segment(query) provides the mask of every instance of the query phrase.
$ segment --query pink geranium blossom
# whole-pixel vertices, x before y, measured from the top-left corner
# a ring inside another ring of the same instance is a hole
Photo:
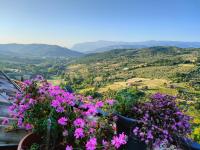
[[[97,143],[97,139],[95,138],[91,138],[86,144],[86,150],[95,150],[96,148]]]
[[[59,124],[65,126],[63,125],[67,125],[67,123],[68,119],[65,117],[60,117],[62,118],[58,119],[58,122]]]
[[[67,130],[64,130],[63,132],[63,136],[68,136],[69,135]]]
[[[73,150],[72,146],[67,145],[66,148],[66,150]]]
[[[77,127],[79,127],[83,128],[85,124],[85,122],[82,118],[78,118],[74,121],[74,125]]]
[[[26,130],[31,130],[32,129],[32,125],[28,123],[25,125]]]
[[[60,106],[60,102],[57,100],[53,100],[51,104],[51,106],[55,108]]]
[[[109,147],[109,142],[103,139],[102,142],[103,147],[106,149]]]
[[[8,118],[4,118],[1,124],[4,125],[10,124],[9,123],[9,119]]]
[[[123,133],[121,134],[118,135],[120,136],[114,136],[111,142],[112,142],[112,145],[116,147],[117,148],[118,148],[122,145],[126,144],[126,142],[127,136]]]
[[[75,131],[74,136],[77,138],[75,139],[82,138],[85,136],[84,133],[83,129],[81,128],[77,128]]]
[[[104,105],[105,104],[101,101],[99,101],[96,103],[96,107],[99,108],[103,107]]]
[[[106,102],[107,103],[112,106],[116,101],[116,100],[111,99],[107,99]]]

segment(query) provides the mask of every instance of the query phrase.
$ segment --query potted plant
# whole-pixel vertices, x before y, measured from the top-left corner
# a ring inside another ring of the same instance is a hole
[[[110,107],[112,106],[109,100],[104,102],[99,100],[94,99],[90,96],[86,97],[67,92],[58,86],[54,86],[49,83],[40,76],[39,75],[36,79],[25,81],[23,87],[23,93],[19,93],[16,95],[16,99],[14,103],[10,108],[11,115],[18,119],[17,127],[24,127],[32,133],[28,135],[19,143],[19,150],[24,149],[47,149],[58,150],[67,149],[65,150],[80,149],[92,150],[99,149],[107,149],[112,150],[119,148],[127,142],[127,136],[123,133],[117,134],[115,124],[114,118],[110,115],[106,116],[98,117],[98,109],[107,110],[111,110]],[[31,139],[27,140],[27,138],[33,138]]]
[[[163,145],[167,148],[172,147],[177,149],[184,145],[182,138],[187,138],[191,131],[190,124],[190,117],[184,114],[182,110],[177,106],[175,97],[158,93],[151,96],[148,101],[144,101],[138,102],[133,105],[126,106],[129,111],[120,113],[128,115],[127,117],[118,115],[118,126],[119,130],[124,131],[129,137],[128,145],[125,147],[133,147],[135,143],[141,149],[162,149]],[[122,106],[118,102],[119,107]]]

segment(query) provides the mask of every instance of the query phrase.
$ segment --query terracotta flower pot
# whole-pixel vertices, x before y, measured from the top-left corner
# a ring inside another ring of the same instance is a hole
[[[18,149],[16,150],[25,150],[30,148],[33,143],[38,143],[38,145],[41,141],[41,137],[40,136],[33,133],[30,133],[28,134],[24,137],[22,138],[18,146]]]

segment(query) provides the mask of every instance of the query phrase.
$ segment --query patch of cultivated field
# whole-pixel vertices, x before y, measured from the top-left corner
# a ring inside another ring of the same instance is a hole
[[[83,94],[87,92],[87,91],[91,91],[94,90],[94,87],[90,87],[83,89],[79,90],[78,94],[79,92],[79,94]]]
[[[166,86],[171,83],[169,82],[171,81],[164,79],[158,79],[142,78],[133,78],[131,79],[130,79],[125,82],[115,82],[112,84],[111,84],[99,89],[99,92],[103,92],[101,93],[108,91],[109,89],[112,90],[116,91],[124,88],[130,86],[128,87],[132,86],[134,87],[136,86],[141,89],[142,88],[146,87],[149,93],[160,92],[160,93],[164,93],[174,95],[178,94],[176,89],[172,89]]]
[[[134,71],[136,75],[136,76],[146,78],[156,78],[163,79],[161,78],[168,79],[173,76],[177,73],[185,73],[190,71],[194,69],[195,67],[195,65],[191,64],[178,64],[180,65],[170,66],[156,66],[141,68],[135,69]]]
[[[164,84],[168,84],[169,82],[168,80],[164,79],[156,79],[142,78],[133,78],[128,80],[127,79],[127,83],[133,84],[135,83],[136,85],[136,83],[140,86],[138,87],[143,86],[147,86],[151,88],[157,88],[163,86]]]
[[[98,91],[101,93],[108,91],[110,89],[111,90],[115,90],[116,91],[124,88],[127,87],[127,83],[125,82],[113,82],[115,83],[111,84],[99,89]]]

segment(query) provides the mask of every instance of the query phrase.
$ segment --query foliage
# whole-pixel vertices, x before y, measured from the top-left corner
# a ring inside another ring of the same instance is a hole
[[[125,116],[129,116],[130,112],[131,112],[132,106],[136,104],[143,99],[144,99],[145,95],[145,93],[141,91],[136,90],[133,88],[125,88],[127,89],[123,89],[117,92],[116,95],[115,99],[117,100],[117,103],[115,107],[117,113],[119,113]]]
[[[37,143],[33,143],[30,148],[30,150],[39,150],[40,148],[40,147]]]
[[[191,137],[192,135],[192,138],[196,141],[200,143],[200,119],[199,118],[195,118],[197,119],[194,119],[193,124],[193,129],[194,127]]]

